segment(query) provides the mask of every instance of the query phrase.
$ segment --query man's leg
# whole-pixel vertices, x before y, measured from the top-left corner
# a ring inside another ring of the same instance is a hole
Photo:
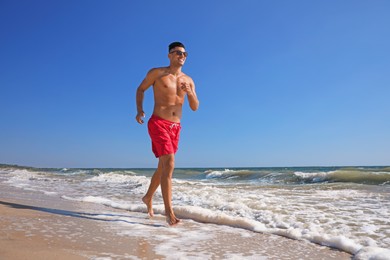
[[[156,170],[151,179],[150,185],[146,194],[142,199],[142,201],[146,204],[149,216],[152,217],[153,217],[154,214],[152,206],[152,202],[153,196],[155,192],[160,184],[161,180],[161,176],[163,171],[162,164],[161,160],[159,160],[158,166]]]
[[[174,168],[174,163],[175,163],[174,159],[174,154],[170,154],[168,155],[164,155],[159,158],[159,163],[160,161],[162,165],[161,184],[161,189],[163,197],[165,209],[166,218],[169,225],[173,225],[177,224],[180,220],[176,217],[173,211],[172,204],[172,176]]]

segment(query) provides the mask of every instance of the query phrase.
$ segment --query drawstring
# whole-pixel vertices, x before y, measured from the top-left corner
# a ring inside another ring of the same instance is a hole
[[[177,127],[180,125],[177,123],[172,123],[170,127],[170,129],[171,131],[173,127]]]

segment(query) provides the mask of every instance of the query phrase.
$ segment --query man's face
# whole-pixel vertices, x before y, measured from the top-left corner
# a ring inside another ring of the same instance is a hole
[[[184,48],[182,47],[176,47],[172,49],[171,50],[168,55],[169,59],[170,59],[171,63],[177,64],[184,65],[187,55]]]

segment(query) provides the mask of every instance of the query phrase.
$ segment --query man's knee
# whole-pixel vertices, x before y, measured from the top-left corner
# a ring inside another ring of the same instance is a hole
[[[167,154],[169,155],[164,155],[160,157],[161,164],[164,170],[173,170],[174,168],[175,161],[174,154]]]

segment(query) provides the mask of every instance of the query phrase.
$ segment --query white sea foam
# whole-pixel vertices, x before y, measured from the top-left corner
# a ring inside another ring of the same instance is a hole
[[[215,178],[231,178],[238,177],[233,175],[237,175],[241,173],[248,172],[245,170],[234,170],[226,169],[222,171],[220,170],[208,170],[204,173],[206,173],[206,178],[210,179]]]
[[[334,172],[335,171],[330,171],[332,172],[294,172],[294,176],[295,175],[305,180],[311,180],[314,182],[322,182],[330,177]]]
[[[388,249],[381,248],[377,247],[363,247],[361,250],[356,253],[353,259],[356,260],[390,260],[390,250]]]
[[[112,173],[106,173],[97,175],[87,179],[86,181],[97,182],[111,183],[115,184],[120,183],[135,183],[144,184],[148,182],[148,179],[144,176],[136,176],[134,172],[133,174],[135,175],[127,175],[119,174],[111,172]]]
[[[291,228],[285,229],[271,228],[257,221],[241,217],[233,217],[221,212],[201,208],[192,206],[178,206],[174,208],[176,214],[179,218],[190,219],[203,223],[210,223],[244,229],[256,232],[275,234],[294,239],[304,239],[315,243],[340,249],[353,254],[363,247],[352,240],[341,235],[339,236],[331,236],[310,231]],[[134,205],[121,202],[116,202],[106,198],[100,197],[86,196],[88,197],[78,198],[63,197],[66,199],[96,203],[118,209],[126,210],[134,212],[139,212],[146,213],[147,211],[145,205],[138,204]],[[156,214],[164,214],[164,210],[162,205],[159,205],[153,208]]]
[[[9,178],[4,182],[14,187],[26,189],[33,189],[34,185],[32,185],[33,180],[34,181],[44,181],[46,180],[45,176],[42,176],[37,173],[33,172],[23,169],[18,169],[13,171],[9,174]]]
[[[45,195],[54,196],[58,195],[58,193],[57,192],[53,192],[43,191],[43,192]]]

